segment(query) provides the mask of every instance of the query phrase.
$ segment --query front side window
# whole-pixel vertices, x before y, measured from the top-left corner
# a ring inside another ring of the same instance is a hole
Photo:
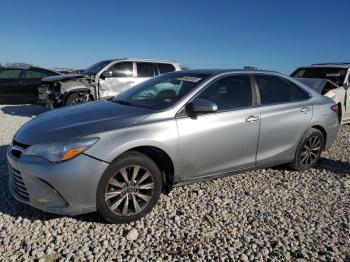
[[[34,70],[25,70],[23,76],[24,79],[41,79],[43,76],[42,72]]]
[[[291,102],[292,100],[291,94],[290,87],[288,83],[282,79],[276,76],[264,75],[256,75],[255,77],[258,87],[260,95],[261,103],[263,105],[267,105],[284,103]]]
[[[178,101],[210,76],[206,74],[182,73],[171,73],[167,74],[161,75],[146,81],[114,97],[113,102],[131,106],[148,108],[153,109],[163,109],[172,105]]]
[[[218,107],[219,111],[231,110],[250,107],[252,106],[252,90],[250,82],[250,79],[248,75],[243,75],[241,76],[232,76],[224,77],[218,80],[205,89],[196,99],[205,99],[214,102]]]
[[[19,69],[10,69],[6,70],[0,71],[0,79],[19,79],[21,72],[21,70]]]
[[[149,63],[137,62],[137,76],[140,77],[153,77],[155,75],[154,72],[154,68],[152,63]]]
[[[132,77],[133,75],[133,63],[131,62],[121,62],[115,64],[109,69],[107,70],[112,72],[112,77]]]
[[[175,67],[171,64],[162,63],[158,63],[158,66],[160,74],[167,73],[167,72],[171,72],[175,71]]]

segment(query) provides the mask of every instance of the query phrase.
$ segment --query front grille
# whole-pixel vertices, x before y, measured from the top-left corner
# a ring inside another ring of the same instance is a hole
[[[16,194],[19,197],[23,200],[25,201],[29,201],[30,200],[29,195],[27,191],[26,187],[22,179],[20,172],[11,168],[10,173],[10,185],[12,188],[12,189]]]
[[[13,141],[12,145],[11,152],[15,157],[19,158],[24,150],[30,146],[25,144],[24,144],[14,141]]]

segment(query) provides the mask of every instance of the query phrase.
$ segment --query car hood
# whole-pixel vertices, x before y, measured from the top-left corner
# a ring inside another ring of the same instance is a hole
[[[29,145],[74,140],[104,132],[128,126],[142,120],[152,113],[153,110],[122,105],[113,102],[103,101],[102,100],[94,102],[55,110],[42,114],[28,122],[19,129],[14,138],[15,141],[24,144]]]
[[[338,86],[331,81],[327,79],[311,78],[295,78],[311,88],[315,91],[321,94],[327,85],[331,85],[334,88],[338,88]]]
[[[82,74],[64,74],[60,75],[47,77],[42,79],[42,81],[47,82],[52,82],[59,81],[70,80],[74,79],[83,78],[87,76],[88,75]]]

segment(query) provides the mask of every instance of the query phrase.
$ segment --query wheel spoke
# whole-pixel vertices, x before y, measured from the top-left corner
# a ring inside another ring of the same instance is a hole
[[[124,188],[123,184],[122,184],[114,178],[112,178],[109,182],[109,184],[119,188]]]
[[[302,157],[301,161],[304,165],[305,164],[308,154],[307,153],[303,156],[305,157]]]
[[[135,193],[136,196],[142,199],[147,202],[149,202],[151,198],[150,196],[143,194],[139,192]]]
[[[119,195],[123,192],[125,191],[123,190],[115,190],[117,191],[113,191],[105,193],[105,200],[107,200]]]
[[[314,151],[319,151],[320,149],[320,147],[317,147],[310,150]]]
[[[132,195],[134,207],[136,213],[140,211],[141,209],[138,203],[134,194]]]
[[[122,176],[123,177],[125,182],[128,184],[129,184],[129,180],[126,168],[122,168],[121,170],[120,168],[120,172]]]
[[[140,166],[136,166],[133,168],[133,172],[131,180],[132,182],[135,181],[136,178],[140,169]]]
[[[111,207],[112,210],[114,210],[121,204],[124,199],[125,199],[126,195],[125,195],[121,197],[114,203],[113,204]]]
[[[129,196],[127,195],[126,195],[123,208],[122,213],[122,215],[127,215],[128,213],[129,200]]]
[[[154,183],[152,182],[150,183],[149,183],[141,185],[136,186],[137,189],[153,189],[154,187]]]
[[[137,181],[137,185],[139,185],[140,184],[150,176],[150,174],[151,173],[147,172],[140,178],[141,179]]]

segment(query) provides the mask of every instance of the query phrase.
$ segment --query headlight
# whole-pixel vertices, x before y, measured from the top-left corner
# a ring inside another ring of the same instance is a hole
[[[100,139],[96,138],[91,138],[89,139],[85,139],[81,140],[62,143],[39,144],[28,147],[23,153],[23,155],[30,155],[42,157],[52,162],[59,162],[68,160],[73,158],[77,156],[82,153],[96,143]]]

